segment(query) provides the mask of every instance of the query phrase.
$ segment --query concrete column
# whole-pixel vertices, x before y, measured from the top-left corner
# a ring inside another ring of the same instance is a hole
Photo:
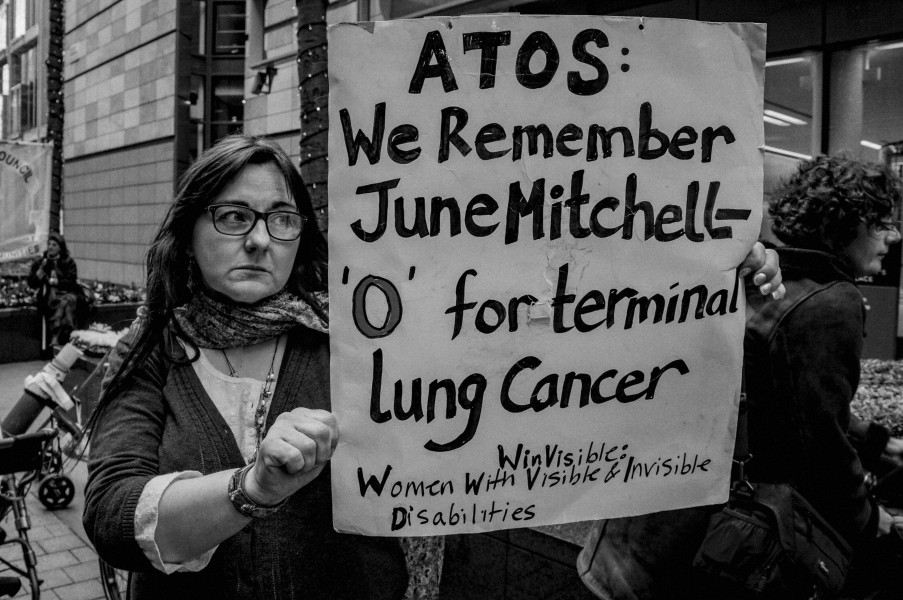
[[[824,53],[820,53],[812,56],[809,62],[812,93],[812,116],[810,126],[810,143],[809,154],[815,156],[822,153],[822,133],[824,114],[824,103],[823,84],[825,57]]]
[[[831,58],[831,66],[829,100],[829,154],[844,152],[852,158],[861,159],[863,119],[863,77],[866,53],[866,48],[856,48],[851,50],[835,52]]]

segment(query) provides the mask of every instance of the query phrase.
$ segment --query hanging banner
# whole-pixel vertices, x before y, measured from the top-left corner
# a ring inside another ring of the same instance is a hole
[[[45,244],[49,233],[51,198],[51,174],[52,144],[29,144],[0,141],[0,213],[3,217],[0,221],[0,263],[24,258],[38,254],[40,247]]]
[[[741,375],[744,299],[736,283],[736,269],[758,236],[762,202],[764,25],[633,18],[495,15],[336,25],[329,29],[329,264],[332,400],[342,438],[331,463],[335,528],[372,535],[436,535],[562,523],[724,502],[727,495]]]

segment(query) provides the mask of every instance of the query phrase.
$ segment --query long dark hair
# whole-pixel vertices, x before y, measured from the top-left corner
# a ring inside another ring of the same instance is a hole
[[[146,254],[146,304],[138,311],[141,315],[127,335],[126,340],[130,347],[120,361],[111,359],[111,373],[105,380],[98,404],[89,427],[102,410],[122,388],[136,368],[162,342],[165,329],[173,320],[174,309],[188,302],[192,294],[189,288],[189,251],[192,241],[194,224],[209,205],[248,165],[274,164],[281,172],[300,213],[307,217],[292,271],[287,283],[287,290],[305,299],[325,320],[327,311],[312,293],[325,291],[327,286],[327,247],[325,239],[317,224],[310,198],[300,174],[282,148],[274,142],[262,137],[238,134],[223,138],[199,156],[181,178],[178,192]],[[167,360],[176,361],[172,355],[165,353]],[[195,272],[194,279],[199,282],[201,276]]]

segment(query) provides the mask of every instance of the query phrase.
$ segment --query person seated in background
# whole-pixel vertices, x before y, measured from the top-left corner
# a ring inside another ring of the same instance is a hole
[[[40,313],[46,320],[49,330],[47,340],[50,345],[64,345],[68,342],[70,334],[76,327],[76,313],[78,300],[81,290],[77,280],[77,267],[74,259],[70,256],[63,236],[55,231],[49,234],[46,251],[32,263],[27,281],[30,288],[38,290],[37,302]]]

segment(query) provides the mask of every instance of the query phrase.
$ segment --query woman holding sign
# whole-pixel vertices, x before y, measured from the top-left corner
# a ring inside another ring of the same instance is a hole
[[[330,407],[325,267],[326,247],[302,179],[286,154],[274,143],[255,137],[229,136],[201,155],[185,174],[175,199],[147,254],[147,304],[116,351],[94,418],[84,525],[100,556],[113,566],[132,571],[131,598],[402,598],[408,585],[404,556],[397,541],[340,534],[332,528],[329,465],[340,431]]]

